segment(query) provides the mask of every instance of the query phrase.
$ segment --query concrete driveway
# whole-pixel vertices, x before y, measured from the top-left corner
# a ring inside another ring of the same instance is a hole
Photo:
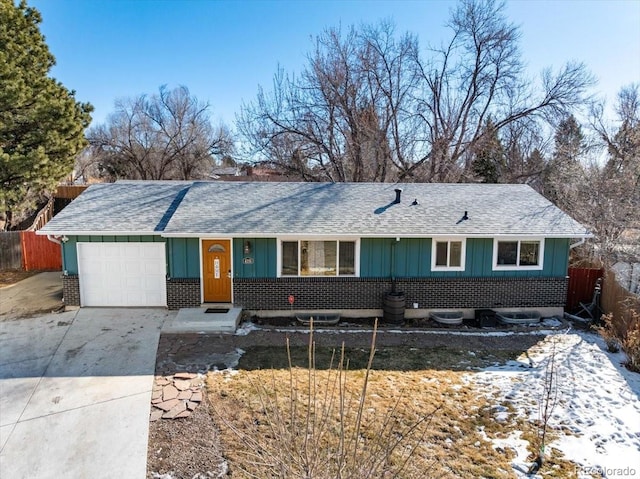
[[[173,313],[160,309],[82,309],[77,311],[0,322],[0,475],[2,479],[25,478],[144,478],[146,474],[146,460],[148,439],[148,419],[156,353],[162,323]]]
[[[59,310],[64,306],[62,300],[62,284],[61,273],[59,272],[43,272],[27,278],[13,285],[0,288],[0,317],[9,317],[14,318],[32,316],[36,314],[44,314]]]

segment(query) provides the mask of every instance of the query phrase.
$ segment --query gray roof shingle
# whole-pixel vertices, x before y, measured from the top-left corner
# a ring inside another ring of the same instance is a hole
[[[526,185],[460,184],[413,183],[400,185],[373,183],[314,183],[210,182],[177,183],[149,182],[120,182],[113,184],[92,186],[42,230],[70,234],[76,231],[93,231],[104,234],[133,231],[162,233],[167,236],[281,236],[285,235],[370,236],[428,236],[461,235],[467,236],[522,235],[554,237],[581,237],[587,234],[585,228]],[[394,204],[394,188],[403,188],[401,204]],[[461,220],[466,210],[469,219]]]
[[[190,186],[192,182],[160,182],[120,181],[115,183],[97,184],[91,186],[43,227],[41,231],[48,234],[72,234],[91,233],[108,235],[127,234],[159,234],[168,219],[170,208],[181,192]]]

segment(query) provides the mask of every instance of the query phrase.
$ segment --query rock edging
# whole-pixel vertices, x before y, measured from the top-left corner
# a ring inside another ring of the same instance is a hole
[[[150,421],[155,421],[161,419],[175,419],[188,417],[203,400],[203,394],[202,389],[204,385],[204,379],[202,375],[191,373],[182,372],[167,376],[159,376],[155,377],[152,391],[151,402]]]

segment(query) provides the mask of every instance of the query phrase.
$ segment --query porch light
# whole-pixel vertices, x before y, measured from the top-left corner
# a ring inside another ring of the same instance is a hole
[[[243,248],[244,254],[248,254],[247,255],[251,253],[251,242],[247,240],[244,244],[244,250]]]

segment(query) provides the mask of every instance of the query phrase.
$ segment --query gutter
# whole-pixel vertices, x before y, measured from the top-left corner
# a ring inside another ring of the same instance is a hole
[[[575,243],[571,244],[570,244],[569,248],[570,250],[582,245],[583,244],[585,243],[586,239],[586,237],[582,237],[580,240]]]

